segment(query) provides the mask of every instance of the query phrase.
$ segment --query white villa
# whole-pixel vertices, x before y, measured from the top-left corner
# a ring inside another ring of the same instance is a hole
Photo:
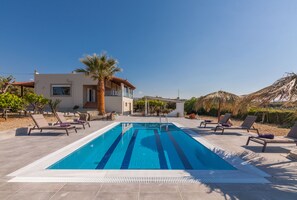
[[[71,110],[75,106],[79,106],[79,108],[93,109],[97,109],[97,96],[96,94],[97,82],[83,73],[59,74],[39,74],[37,71],[34,76],[34,89],[36,94],[41,94],[45,97],[51,99],[59,99],[63,101],[59,104],[60,110]],[[117,77],[113,77],[110,81],[106,81],[105,86],[105,100],[106,112],[110,112],[114,111],[120,114],[126,115],[133,114],[133,92],[136,88],[127,80]]]

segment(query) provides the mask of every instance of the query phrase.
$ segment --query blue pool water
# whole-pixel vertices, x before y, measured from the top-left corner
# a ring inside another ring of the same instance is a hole
[[[146,169],[179,170],[183,169],[190,170],[235,170],[235,168],[217,155],[195,140],[190,136],[174,125],[170,124],[167,130],[164,124],[160,127],[160,123],[121,123],[88,143],[49,167],[48,169],[71,169],[75,170],[84,169],[104,170],[113,169]]]

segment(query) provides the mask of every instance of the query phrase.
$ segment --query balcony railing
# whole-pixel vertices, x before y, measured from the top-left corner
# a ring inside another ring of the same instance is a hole
[[[124,97],[133,98],[133,94],[125,93],[124,92]]]
[[[128,93],[124,92],[124,95],[122,95],[122,91],[110,90],[106,91],[105,92],[105,96],[120,96],[118,97],[122,96],[130,98],[133,98],[133,94]]]
[[[120,91],[112,90],[108,90],[110,91],[105,91],[105,96],[123,96],[121,94],[123,93]]]

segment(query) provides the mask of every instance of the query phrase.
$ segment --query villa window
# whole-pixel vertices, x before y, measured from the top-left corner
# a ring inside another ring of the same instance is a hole
[[[71,94],[71,85],[52,85],[52,96],[70,96]]]

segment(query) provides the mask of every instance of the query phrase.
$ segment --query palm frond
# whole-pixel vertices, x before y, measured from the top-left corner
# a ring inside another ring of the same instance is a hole
[[[293,73],[285,73],[287,74],[283,77],[279,79],[271,85],[260,90],[250,94],[245,97],[244,100],[245,103],[254,104],[260,106],[264,106],[269,104],[273,102],[283,102],[285,107],[286,106],[292,106],[297,105],[297,74]]]
[[[121,71],[121,70],[122,69],[117,66],[118,62],[115,59],[108,57],[106,53],[102,53],[101,55],[94,54],[92,55],[88,55],[83,58],[79,59],[85,66],[85,68],[81,68],[76,70],[78,72],[82,72],[89,76],[95,80],[102,79],[107,79],[111,78],[114,74]]]
[[[220,107],[222,109],[229,109],[233,110],[233,109],[239,100],[240,99],[237,95],[223,91],[217,91],[198,98],[195,106],[196,110],[203,108],[204,108],[208,113],[211,108],[216,108]]]

